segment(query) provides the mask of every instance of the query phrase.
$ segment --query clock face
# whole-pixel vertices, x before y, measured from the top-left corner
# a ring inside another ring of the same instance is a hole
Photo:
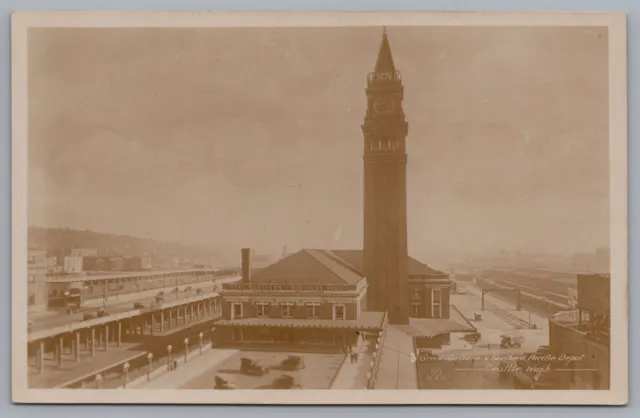
[[[374,101],[374,109],[377,114],[387,114],[393,112],[395,108],[395,100],[392,98],[379,98]]]

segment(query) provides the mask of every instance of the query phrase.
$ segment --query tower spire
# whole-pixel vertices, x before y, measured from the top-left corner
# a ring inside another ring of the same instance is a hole
[[[387,33],[386,25],[383,29],[383,35],[377,59],[375,67],[375,73],[391,72],[395,72],[395,67],[391,51]]]

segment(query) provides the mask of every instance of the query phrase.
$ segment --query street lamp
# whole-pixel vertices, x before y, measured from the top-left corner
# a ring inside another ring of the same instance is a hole
[[[123,366],[124,378],[124,380],[123,387],[127,388],[126,387],[128,380],[128,374],[129,368],[130,366],[128,362],[125,362]]]
[[[188,351],[189,345],[188,347],[189,341],[189,339],[187,338],[184,339],[185,349],[185,364],[187,361]]]
[[[167,346],[168,357],[168,361],[167,366],[168,366],[168,370],[171,370],[172,358],[172,346],[170,345]]]
[[[204,336],[203,332],[201,332],[199,333],[200,345],[200,355],[202,354],[203,340],[203,336]]]
[[[95,377],[96,384],[96,388],[99,389],[100,389],[101,382],[103,379],[102,375],[99,372]]]
[[[149,364],[147,376],[147,380],[150,380],[150,375],[152,367],[153,358],[153,354],[151,353],[149,353],[147,357],[148,359]]]

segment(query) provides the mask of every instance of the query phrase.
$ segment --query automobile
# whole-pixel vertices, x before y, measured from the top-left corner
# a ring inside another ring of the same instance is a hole
[[[223,378],[216,374],[215,379],[214,389],[223,390],[227,390],[236,389],[236,386],[228,380]]]
[[[199,289],[196,290],[196,295],[201,295],[203,294],[203,290],[199,288]]]
[[[240,372],[247,375],[262,376],[268,373],[269,369],[261,364],[259,362],[249,358],[241,358]]]
[[[292,371],[303,369],[305,366],[303,358],[299,356],[289,356],[280,363],[280,369]]]
[[[468,333],[463,336],[463,339],[466,341],[473,343],[477,343],[481,338],[481,333],[477,332],[471,332],[473,333]]]
[[[145,305],[144,304],[140,302],[136,302],[135,304],[134,302],[133,309],[145,309]]]
[[[297,383],[293,376],[286,374],[284,374],[274,379],[271,385],[271,389],[302,389],[302,386]]]
[[[99,308],[97,312],[97,317],[104,317],[109,316],[109,313],[104,309],[106,308]]]
[[[503,348],[517,348],[521,347],[524,341],[524,336],[508,335],[504,334],[500,336],[501,340],[500,347]]]
[[[83,320],[85,321],[90,320],[95,318],[96,316],[88,312],[84,312],[83,315]]]
[[[476,312],[474,314],[474,320],[477,321],[481,321],[483,320],[483,316],[482,313]]]

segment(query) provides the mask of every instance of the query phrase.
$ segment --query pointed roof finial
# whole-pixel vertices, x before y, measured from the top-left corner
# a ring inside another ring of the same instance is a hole
[[[385,25],[383,28],[383,35],[375,67],[375,72],[395,72],[395,68],[387,34],[387,28]]]

